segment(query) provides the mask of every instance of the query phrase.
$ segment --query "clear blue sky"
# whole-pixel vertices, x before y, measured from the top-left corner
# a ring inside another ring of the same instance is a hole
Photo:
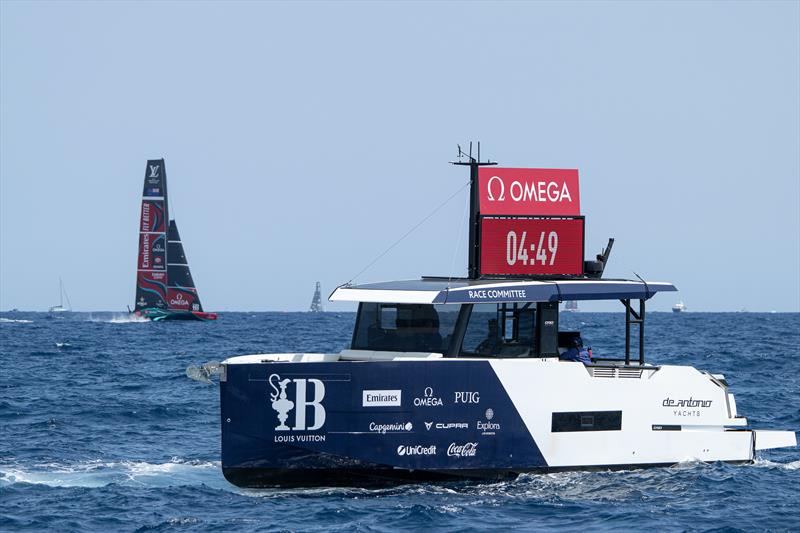
[[[483,154],[508,166],[580,168],[582,208],[587,217],[587,254],[598,251],[609,236],[617,237],[608,275],[674,281],[682,293],[656,297],[649,308],[666,310],[680,297],[691,310],[800,311],[800,2],[557,3],[239,3],[0,2],[0,307],[42,310],[58,301],[58,275],[63,277],[76,310],[120,310],[133,303],[139,205],[145,160],[166,157],[172,214],[177,218],[196,283],[207,310],[304,310],[318,279],[326,292],[346,281],[466,181],[466,171],[449,166],[457,144],[480,138]],[[467,193],[461,194],[358,279],[369,281],[466,272],[465,237],[456,249]]]

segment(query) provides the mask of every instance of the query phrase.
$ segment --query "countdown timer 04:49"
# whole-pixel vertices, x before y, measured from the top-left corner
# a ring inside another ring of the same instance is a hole
[[[554,274],[574,275],[583,273],[583,219],[533,219],[511,218],[484,218],[481,223],[481,274],[539,275]]]

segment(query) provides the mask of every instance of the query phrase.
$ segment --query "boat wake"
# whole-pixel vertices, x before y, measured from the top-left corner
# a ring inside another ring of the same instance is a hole
[[[117,314],[112,314],[110,318],[104,317],[95,317],[91,315],[88,320],[89,322],[117,324],[138,323],[145,323],[150,321],[144,317],[126,313],[121,313]]]
[[[792,461],[788,463],[783,463],[772,461],[766,459],[760,458],[756,458],[752,465],[752,466],[756,467],[769,468],[776,468],[784,470],[796,470],[800,469],[800,460]]]
[[[0,317],[0,323],[30,323],[34,322],[32,320],[20,319],[11,319],[3,317]]]
[[[50,463],[31,466],[0,465],[0,487],[23,483],[41,485],[52,487],[84,487],[91,488],[102,487],[113,484],[128,486],[153,487],[205,485],[214,488],[229,490],[232,486],[222,477],[219,462],[213,462],[173,458],[167,463],[152,463],[140,461],[130,461],[110,462],[92,461],[70,465]]]

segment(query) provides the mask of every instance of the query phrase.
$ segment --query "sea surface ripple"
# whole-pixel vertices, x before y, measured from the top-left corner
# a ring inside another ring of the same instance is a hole
[[[120,531],[341,531],[393,531],[399,529],[455,531],[495,529],[542,530],[628,529],[685,530],[800,530],[800,448],[761,452],[754,465],[690,463],[664,469],[522,476],[511,482],[424,484],[383,489],[243,490],[230,485],[220,473],[219,388],[187,379],[187,366],[245,353],[338,351],[348,344],[354,320],[353,313],[224,313],[216,323],[142,323],[108,313],[70,313],[53,318],[44,313],[0,313],[0,530]],[[688,365],[726,375],[739,408],[754,427],[800,430],[800,314],[712,313],[650,313],[647,322],[647,355],[651,363]],[[624,348],[624,316],[620,313],[564,313],[561,328],[578,327],[597,355],[619,354]]]

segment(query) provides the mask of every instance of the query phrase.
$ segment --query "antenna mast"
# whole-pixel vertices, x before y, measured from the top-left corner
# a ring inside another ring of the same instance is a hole
[[[458,161],[451,161],[452,165],[466,166],[470,166],[470,210],[468,256],[468,279],[478,279],[480,275],[480,223],[478,177],[478,170],[480,166],[490,166],[497,165],[497,162],[493,162],[488,159],[485,161],[480,161],[480,143],[478,140],[477,145],[477,158],[472,157],[473,145],[472,141],[469,144],[469,154],[463,152],[460,145],[457,145],[458,149]],[[467,157],[468,161],[463,161],[461,157]]]

